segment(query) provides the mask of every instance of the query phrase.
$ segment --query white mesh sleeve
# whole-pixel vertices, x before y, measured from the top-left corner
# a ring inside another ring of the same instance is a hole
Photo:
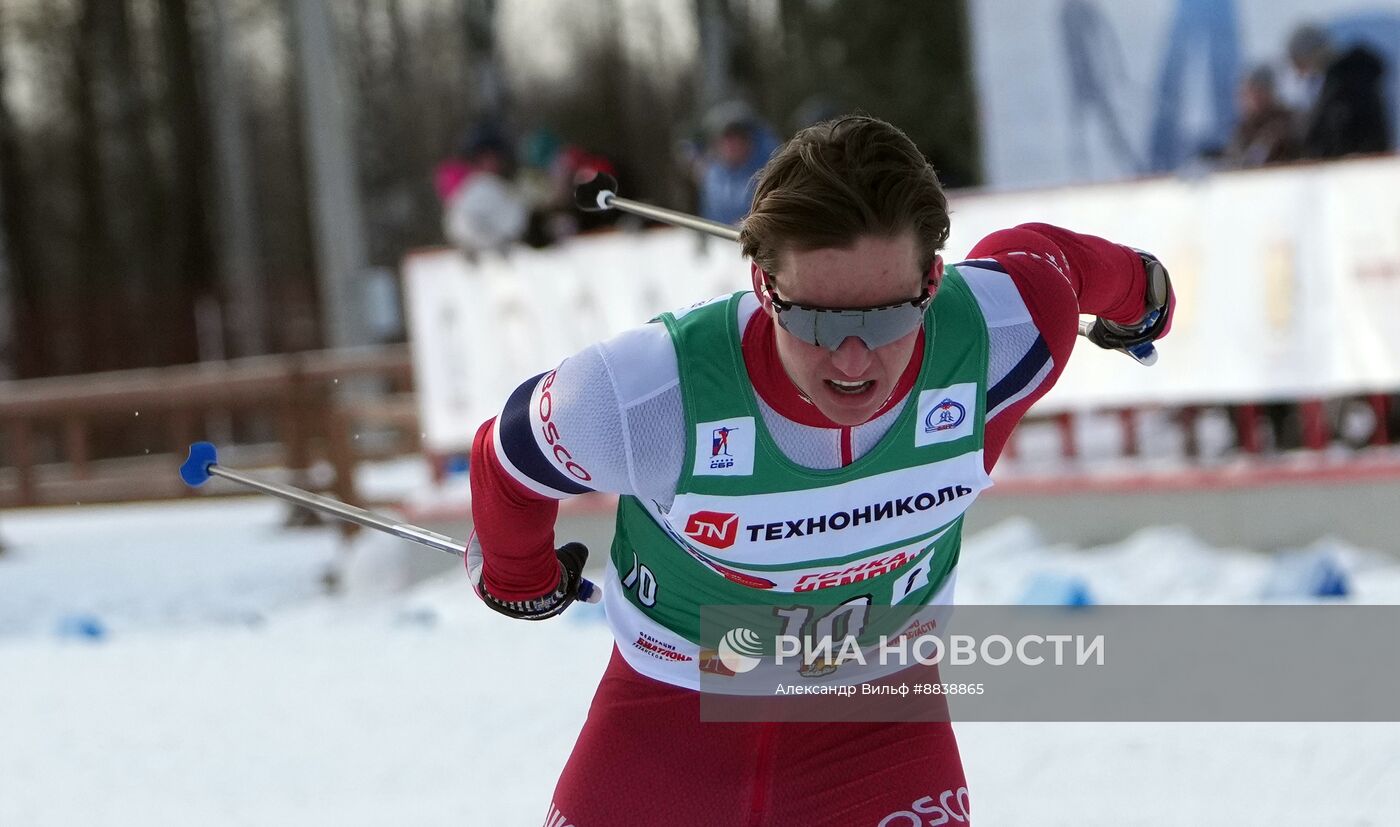
[[[527,381],[511,397],[497,422],[497,448],[504,465],[517,481],[539,494],[559,498],[588,491],[655,497],[663,493],[667,502],[673,495],[684,450],[684,426],[674,348],[663,325],[651,323],[591,347],[565,360],[553,371]]]

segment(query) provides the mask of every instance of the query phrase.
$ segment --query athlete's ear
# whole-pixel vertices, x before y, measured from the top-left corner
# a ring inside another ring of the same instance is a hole
[[[941,255],[936,255],[927,275],[927,285],[930,296],[936,293],[942,278],[944,271],[944,263]]]
[[[760,299],[762,310],[771,315],[772,311],[771,298],[766,288],[769,279],[757,263],[751,261],[751,281],[754,293]]]

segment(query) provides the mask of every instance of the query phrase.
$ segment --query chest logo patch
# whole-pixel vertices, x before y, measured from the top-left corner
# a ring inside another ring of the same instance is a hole
[[[915,429],[915,443],[916,447],[951,441],[974,434],[977,409],[977,385],[973,383],[963,383],[947,388],[921,391],[919,396],[918,419]]]
[[[753,417],[739,417],[725,420],[700,423],[696,425],[696,453],[693,474],[699,476],[750,476],[753,472],[754,452],[756,429]]]

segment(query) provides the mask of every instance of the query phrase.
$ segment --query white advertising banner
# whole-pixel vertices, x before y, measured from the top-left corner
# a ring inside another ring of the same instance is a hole
[[[515,249],[508,257],[484,255],[471,262],[454,249],[414,253],[404,261],[404,277],[417,392],[426,449],[444,454],[468,448],[479,424],[497,414],[507,397],[523,380],[552,368],[568,356],[667,311],[749,286],[748,266],[734,243],[678,230],[660,230],[637,234],[614,234],[584,237],[548,250]]]
[[[1044,222],[1102,236],[1156,253],[1171,271],[1178,297],[1177,318],[1151,369],[1080,340],[1063,378],[1035,410],[1042,412],[1107,407],[1253,401],[1400,390],[1400,159],[1373,159],[1214,175],[1197,179],[1157,179],[1079,188],[952,196],[952,232],[945,258],[957,262],[985,234],[1023,222]],[[468,261],[453,250],[410,255],[404,268],[418,391],[427,448],[442,453],[466,449],[479,423],[495,415],[515,386],[592,343],[644,322],[661,312],[749,286],[748,270],[735,245],[677,229],[584,238],[557,248]]]
[[[1046,222],[1130,244],[1158,255],[1171,273],[1179,301],[1171,335],[1160,345],[1161,359],[1150,369],[1126,359],[1104,359],[1104,353],[1083,339],[1059,383],[1036,409],[1041,411],[1110,406],[1268,400],[1400,389],[1400,166],[1400,160],[1388,158],[1221,174],[1195,179],[1158,179],[1066,189],[971,196],[954,199],[950,261],[962,256],[986,233],[1027,221]]]

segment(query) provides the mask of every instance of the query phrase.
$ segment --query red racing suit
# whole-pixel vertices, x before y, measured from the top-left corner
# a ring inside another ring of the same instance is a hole
[[[638,675],[614,652],[546,818],[548,827],[627,827],[631,825],[861,825],[896,827],[967,823],[970,811],[966,784],[951,724],[935,722],[837,723],[701,723],[698,693]],[[482,425],[475,440],[470,474],[475,534],[485,557],[484,584],[499,599],[528,601],[554,590],[557,576],[554,529],[560,499],[597,490],[665,501],[680,472],[680,413],[674,352],[659,324],[596,345],[520,386],[498,417]],[[1026,224],[986,236],[957,267],[974,294],[989,329],[985,463],[990,472],[1018,420],[1061,374],[1074,345],[1080,313],[1128,325],[1140,320],[1147,286],[1142,259],[1131,248],[1045,224]],[[829,421],[796,391],[777,358],[772,320],[752,302],[741,324],[743,357],[769,429],[790,459],[807,467],[834,468],[849,464],[873,447],[908,397],[923,354],[919,347],[886,406],[866,424],[844,427]],[[543,437],[532,402],[546,380],[552,393],[549,442]]]

